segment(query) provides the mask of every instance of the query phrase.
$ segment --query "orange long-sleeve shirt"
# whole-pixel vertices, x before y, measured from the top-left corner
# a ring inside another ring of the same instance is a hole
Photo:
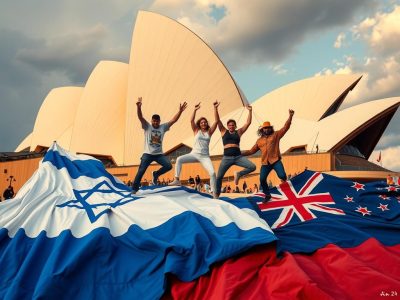
[[[289,129],[291,124],[291,117],[286,122],[283,128],[279,130],[268,136],[262,136],[257,140],[255,144],[251,149],[247,151],[243,151],[242,155],[250,155],[256,153],[259,149],[261,152],[261,161],[262,165],[272,164],[279,160],[281,156],[279,145],[280,140],[286,133]]]

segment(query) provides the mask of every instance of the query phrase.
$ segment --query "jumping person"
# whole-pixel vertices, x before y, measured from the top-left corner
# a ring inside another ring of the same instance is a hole
[[[192,152],[178,157],[176,161],[175,170],[175,180],[169,185],[181,185],[180,181],[179,179],[182,167],[182,164],[190,162],[200,162],[207,171],[210,177],[210,183],[214,198],[215,197],[216,185],[216,177],[214,169],[209,153],[209,145],[211,138],[212,134],[214,133],[217,126],[217,122],[215,120],[214,124],[210,127],[208,122],[206,118],[202,117],[195,122],[196,111],[200,109],[200,102],[195,107],[193,113],[191,117],[191,126],[193,131],[194,137],[194,142]],[[198,185],[200,185],[200,177],[196,176],[196,190]],[[218,107],[219,103],[215,102],[213,107]]]
[[[227,121],[227,125],[228,129],[225,128],[220,119],[218,111],[218,105],[214,110],[216,120],[220,131],[222,136],[222,140],[224,147],[224,152],[223,157],[220,164],[217,176],[216,192],[218,198],[221,191],[222,181],[224,176],[227,171],[231,166],[236,165],[243,167],[242,170],[234,173],[234,181],[235,185],[238,185],[239,179],[240,177],[252,172],[257,168],[248,158],[242,156],[239,145],[241,136],[243,135],[250,125],[252,120],[252,108],[249,104],[245,107],[248,109],[249,113],[247,121],[244,126],[237,130],[236,121],[232,119]]]
[[[267,121],[259,128],[258,133],[259,137],[255,144],[250,150],[242,151],[243,156],[254,154],[259,150],[261,150],[261,158],[260,181],[260,185],[264,194],[265,194],[264,202],[270,201],[271,197],[267,182],[267,178],[272,169],[274,169],[277,175],[282,181],[286,181],[287,178],[285,170],[281,160],[281,155],[279,145],[280,140],[285,134],[289,130],[292,120],[294,114],[293,110],[289,109],[289,117],[282,129],[275,132],[273,126]]]
[[[168,158],[164,154],[162,148],[162,143],[165,132],[169,130],[172,125],[176,123],[187,106],[186,102],[180,104],[178,113],[167,123],[160,124],[161,120],[159,114],[154,114],[151,120],[151,124],[145,120],[142,114],[142,97],[139,97],[136,103],[137,107],[137,112],[138,118],[144,130],[145,141],[144,142],[144,150],[139,167],[132,186],[132,193],[135,194],[139,189],[140,182],[149,165],[154,161],[161,165],[160,169],[152,172],[152,183],[157,185],[158,177],[172,169],[172,165]]]

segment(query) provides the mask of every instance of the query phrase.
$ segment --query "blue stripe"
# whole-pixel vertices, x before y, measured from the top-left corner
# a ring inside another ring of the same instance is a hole
[[[75,160],[71,161],[68,157],[62,155],[57,151],[52,150],[48,150],[48,151],[43,159],[43,163],[48,162],[55,166],[59,170],[63,168],[66,168],[71,178],[76,179],[82,176],[93,178],[106,177],[112,182],[114,186],[118,188],[126,191],[130,190],[127,186],[116,181],[114,177],[106,171],[103,165],[100,161],[94,159],[84,160]]]
[[[111,236],[108,229],[100,228],[81,238],[75,238],[69,231],[65,231],[55,238],[48,238],[43,231],[37,238],[28,238],[21,228],[13,239],[9,238],[5,229],[0,229],[0,299],[127,299],[157,299],[161,297],[166,287],[166,274],[171,273],[186,281],[192,280],[207,272],[211,264],[231,257],[256,245],[268,243],[276,240],[275,236],[260,228],[244,231],[240,229],[233,223],[223,227],[215,227],[210,220],[191,212],[186,212],[157,227],[149,230],[144,230],[133,224],[125,235],[115,238]]]

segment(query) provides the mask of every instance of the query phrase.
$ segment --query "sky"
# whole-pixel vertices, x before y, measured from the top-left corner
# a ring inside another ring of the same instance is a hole
[[[228,68],[250,102],[277,88],[298,80],[326,74],[362,74],[363,78],[342,104],[343,108],[373,100],[400,96],[400,0],[241,0],[157,0],[153,1],[103,0],[70,0],[66,1],[40,0],[4,0],[0,5],[0,151],[14,151],[21,141],[32,131],[37,113],[48,92],[54,88],[64,86],[83,86],[94,67],[101,60],[116,60],[128,63],[133,29],[138,10],[148,10],[168,16],[187,26],[209,44]],[[400,110],[395,115],[369,159],[375,162],[381,151],[383,167],[400,172]]]

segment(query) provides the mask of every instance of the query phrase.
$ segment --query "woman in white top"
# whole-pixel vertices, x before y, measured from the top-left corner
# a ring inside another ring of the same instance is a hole
[[[169,184],[172,185],[181,185],[179,177],[181,172],[182,164],[192,162],[200,162],[209,174],[210,178],[210,183],[214,198],[215,198],[216,184],[216,176],[211,159],[209,153],[209,145],[211,137],[215,130],[217,125],[217,121],[210,127],[206,118],[202,117],[195,123],[195,117],[196,113],[200,108],[200,103],[195,106],[193,113],[191,117],[191,125],[194,135],[194,144],[191,153],[186,154],[181,156],[177,158],[175,168],[175,180]],[[214,105],[214,111],[219,106],[219,102],[215,101],[213,105]]]

